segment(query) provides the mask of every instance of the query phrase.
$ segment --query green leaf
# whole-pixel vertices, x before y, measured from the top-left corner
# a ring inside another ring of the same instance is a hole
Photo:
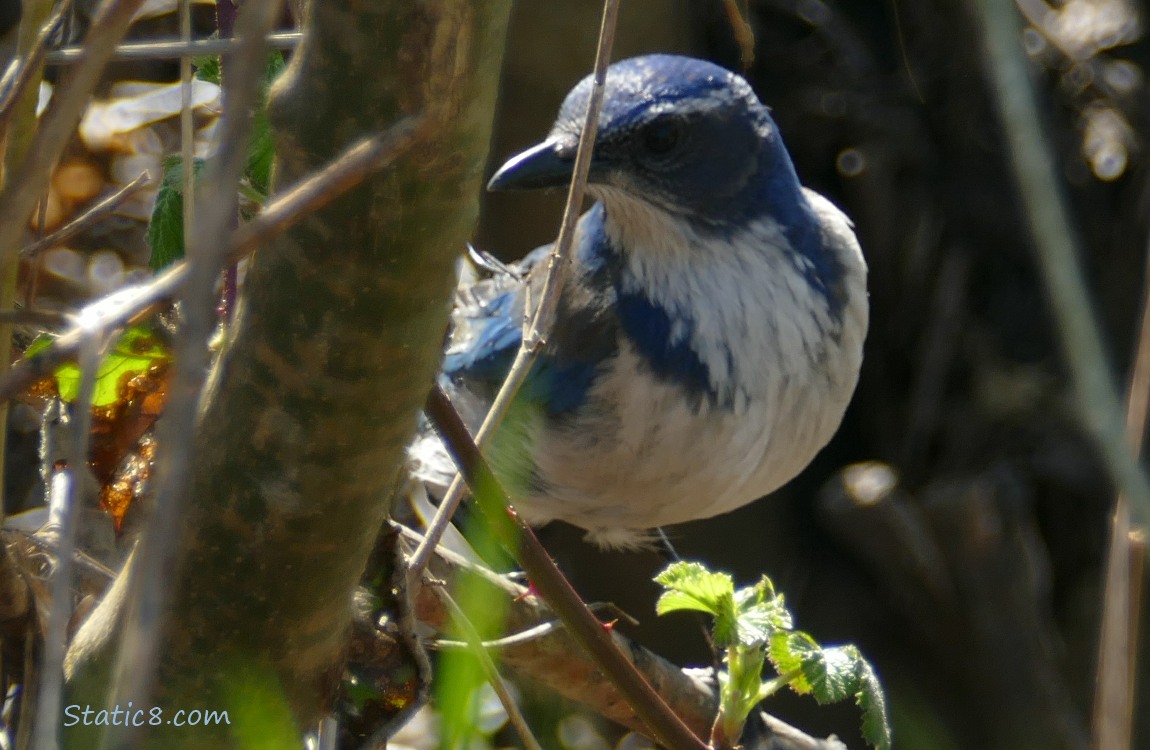
[[[163,176],[147,232],[147,241],[151,249],[149,264],[153,270],[157,272],[183,258],[185,253],[183,227],[183,188],[184,172],[182,160],[178,154],[164,159]],[[204,165],[203,159],[195,159],[194,164],[194,174],[198,177]]]
[[[856,648],[851,645],[829,648],[823,648],[816,651],[805,661],[802,667],[805,677],[811,686],[811,693],[819,703],[827,703],[838,702],[854,695],[858,690],[857,668],[861,657]]]
[[[183,199],[179,190],[169,186],[166,179],[159,189],[151,218],[147,231],[147,242],[151,249],[149,260],[150,267],[157,272],[179,260],[184,256],[183,219]]]
[[[871,664],[859,653],[857,671],[860,689],[855,694],[856,703],[863,713],[861,727],[864,738],[873,747],[883,750],[890,750],[892,743],[892,735],[889,717],[886,706],[884,693],[878,678]]]
[[[278,51],[273,51],[269,56],[264,78],[261,99],[252,123],[253,128],[245,174],[251,186],[264,195],[269,194],[272,162],[274,158],[274,142],[270,125],[266,110],[266,96],[272,82],[278,77],[285,67],[283,55]]]
[[[150,325],[142,324],[127,329],[101,362],[97,370],[92,401],[94,407],[106,406],[117,403],[120,399],[120,386],[123,381],[148,370],[155,365],[166,363],[170,358],[170,353],[153,331]],[[79,396],[82,374],[81,368],[76,363],[70,362],[60,366],[54,374],[60,398],[67,402],[74,402]],[[34,354],[32,346],[24,355]]]
[[[206,82],[213,83],[219,85],[221,81],[220,66],[220,60],[218,56],[210,55],[206,56],[193,58],[192,63],[197,78]],[[211,38],[218,38],[218,33],[213,33]]]
[[[678,562],[672,564],[656,577],[655,581],[667,590],[656,603],[656,611],[660,615],[679,610],[694,610],[712,614],[714,618],[712,637],[716,647],[724,648],[737,642],[738,621],[735,605],[733,580],[729,574],[712,572],[699,563],[687,562]]]
[[[803,667],[813,659],[819,650],[819,645],[807,634],[800,631],[776,631],[769,639],[767,655],[777,673],[781,675],[797,671],[801,675],[791,682],[791,686],[797,693],[804,694],[811,692],[812,687],[807,677],[807,670]]]
[[[852,696],[862,712],[862,732],[869,744],[881,750],[889,750],[891,743],[891,731],[883,692],[874,669],[854,645],[823,648],[806,633],[796,631],[791,633],[777,632],[770,640],[768,655],[777,672],[783,674],[799,670],[800,676],[789,684],[797,693],[810,693],[821,704],[844,701]]]
[[[773,633],[779,630],[790,630],[793,626],[793,619],[790,612],[786,609],[784,596],[776,593],[770,580],[765,575],[756,586],[741,589],[734,594],[737,612],[737,635],[739,643],[747,646],[766,643]]]
[[[683,609],[702,611],[718,616],[726,610],[732,614],[734,610],[734,586],[732,578],[728,574],[711,572],[701,564],[692,562],[678,562],[672,564],[653,579],[667,590],[660,598],[656,605],[656,610],[659,615]]]

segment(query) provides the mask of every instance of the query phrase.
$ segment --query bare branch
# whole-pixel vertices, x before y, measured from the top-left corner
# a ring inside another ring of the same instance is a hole
[[[86,230],[116,210],[123,201],[151,183],[151,176],[146,171],[129,183],[89,207],[62,227],[26,246],[21,251],[21,257],[31,258],[48,248],[62,244],[76,235]]]
[[[118,61],[164,59],[174,59],[187,56],[192,57],[219,55],[230,53],[238,49],[241,42],[233,39],[197,39],[186,41],[179,39],[126,43],[115,48],[111,60]],[[265,40],[266,49],[290,50],[297,46],[303,36],[298,32],[283,32],[268,35]],[[70,65],[79,61],[84,47],[77,46],[57,49],[47,53],[45,63],[57,65]]]
[[[215,326],[215,282],[227,260],[231,220],[237,209],[236,188],[246,163],[251,114],[257,102],[265,64],[263,40],[275,22],[280,6],[276,0],[251,0],[245,4],[237,23],[237,38],[244,42],[230,62],[218,152],[205,168],[200,199],[195,214],[194,231],[187,236],[187,277],[181,288],[183,323],[174,347],[174,366],[169,399],[159,428],[155,512],[140,543],[120,644],[114,687],[117,702],[126,705],[129,699],[145,704],[153,689],[160,637],[168,591],[178,558],[180,522],[189,496],[189,477],[196,458],[186,439],[194,430],[208,364],[208,340]]]
[[[230,263],[240,260],[311,212],[320,209],[360,184],[366,178],[389,165],[409,148],[427,125],[427,120],[410,115],[402,119],[386,132],[356,143],[322,170],[311,175],[267,204],[261,212],[232,233],[227,259]],[[175,295],[187,279],[187,265],[181,261],[146,283],[124,288],[91,303],[75,314],[73,325],[59,336],[51,346],[34,357],[22,360],[0,378],[0,399],[9,399],[44,378],[49,377],[60,364],[75,358],[83,338],[95,331],[107,331],[130,323],[149,313],[153,306]]]
[[[60,3],[46,23],[26,54],[17,56],[12,61],[0,82],[0,133],[6,132],[11,117],[14,112],[14,106],[26,89],[38,75],[45,58],[46,49],[51,38],[59,28],[64,18],[71,11],[71,0]]]
[[[64,676],[64,660],[67,644],[67,626],[72,613],[72,565],[81,500],[91,488],[92,480],[88,472],[88,457],[92,418],[92,399],[95,387],[97,368],[102,351],[103,338],[93,336],[85,339],[80,352],[81,383],[76,401],[72,404],[66,467],[58,472],[51,482],[50,505],[53,520],[58,526],[57,556],[52,574],[52,605],[44,638],[44,653],[41,669],[35,729],[38,747],[55,748],[58,744]]]
[[[472,654],[476,656],[484,672],[485,677],[496,693],[508,716],[510,722],[528,750],[542,750],[541,746],[528,725],[506,683],[500,674],[481,637],[462,609],[444,588],[437,586],[428,587],[437,593],[451,612],[453,621],[467,640],[467,644]]]
[[[569,253],[582,204],[604,96],[606,72],[610,59],[618,12],[618,0],[605,0],[596,53],[592,86],[562,220],[559,236],[554,244],[543,285],[539,304],[529,326],[524,332],[519,350],[476,435],[477,444],[484,447],[505,416],[537,356],[550,330],[567,274]],[[417,580],[433,548],[439,541],[463,497],[465,484],[458,474],[450,486],[427,530],[426,541],[415,551],[409,562],[411,579]]]
[[[86,107],[90,96],[115,46],[126,32],[135,12],[144,0],[110,0],[102,5],[90,28],[78,63],[70,75],[56,89],[47,110],[41,116],[39,126],[22,161],[9,175],[0,199],[0,268],[14,260],[19,247],[21,232],[36,203],[47,187],[52,172],[45,165],[54,164],[75,130]]]
[[[576,642],[587,651],[646,726],[645,731],[667,747],[704,750],[705,745],[667,705],[622,651],[613,631],[601,623],[582,601],[530,529],[509,507],[509,499],[490,469],[447,396],[437,384],[431,391],[424,409],[468,483],[479,507],[495,535],[515,557],[540,594],[559,616]]]

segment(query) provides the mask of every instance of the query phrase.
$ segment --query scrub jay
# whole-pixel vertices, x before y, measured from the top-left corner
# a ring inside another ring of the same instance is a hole
[[[638,547],[652,528],[726,513],[771,492],[800,472],[836,431],[857,383],[868,319],[866,266],[849,219],[828,200],[801,185],[774,120],[743,77],[708,62],[678,56],[649,54],[610,66],[587,190],[597,202],[579,221],[568,282],[561,296],[552,332],[488,454],[524,520],[536,525],[559,519],[586,529],[590,540],[604,547]],[[527,308],[537,303],[549,245],[509,267],[488,263],[485,277],[460,283],[442,375],[466,415],[482,416],[476,405],[494,393],[521,342]],[[512,158],[490,178],[491,190],[561,187],[569,181],[592,83],[587,77],[569,93],[546,140]],[[431,477],[445,458],[426,435],[411,449],[417,471]]]

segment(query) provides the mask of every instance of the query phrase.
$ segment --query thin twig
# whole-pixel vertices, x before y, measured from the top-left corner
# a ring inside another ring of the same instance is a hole
[[[649,730],[653,738],[670,748],[704,750],[706,746],[667,705],[615,643],[611,629],[601,623],[579,597],[531,530],[510,507],[508,497],[493,474],[446,394],[437,384],[432,390],[425,405],[425,411],[466,479],[481,511],[497,538],[511,551],[530,578],[536,590],[561,619],[571,635],[609,678]]]
[[[476,441],[484,447],[505,416],[548,336],[567,275],[570,249],[582,204],[605,91],[605,80],[614,38],[619,1],[605,0],[598,40],[591,93],[582,129],[559,234],[551,254],[538,305],[533,318],[522,338],[521,345],[502,385],[477,432]],[[427,530],[426,540],[410,558],[409,579],[417,581],[430,556],[432,550],[444,533],[464,494],[465,485],[461,477],[456,475]]]
[[[72,611],[72,572],[78,516],[91,479],[88,475],[88,457],[92,415],[92,399],[95,387],[96,373],[104,342],[101,337],[92,336],[85,339],[80,352],[81,381],[77,400],[72,404],[66,466],[51,481],[52,518],[58,525],[58,550],[52,575],[52,605],[48,617],[48,626],[44,638],[44,656],[41,667],[35,730],[38,748],[56,748],[58,744],[63,688],[63,665],[67,642],[67,627]]]
[[[0,132],[2,141],[3,163],[1,169],[4,189],[0,199],[21,186],[14,184],[16,166],[27,164],[32,145],[38,134],[38,122],[36,113],[39,89],[30,85],[33,79],[38,80],[43,66],[35,66],[25,71],[26,82],[20,94],[12,99],[4,130]],[[36,50],[45,43],[43,27],[47,25],[52,9],[52,0],[26,0],[22,4],[22,12],[18,29],[16,57],[36,57]],[[6,310],[15,307],[20,267],[19,258],[13,253],[0,253],[0,309]],[[11,370],[13,329],[9,323],[0,323],[0,378]],[[7,475],[8,431],[4,426],[8,424],[9,410],[7,402],[0,405],[0,480]],[[0,246],[7,239],[23,235],[25,224],[0,222]],[[47,193],[48,182],[45,174],[40,192]],[[46,195],[40,199],[42,206],[46,206]],[[0,502],[0,518],[5,503]]]
[[[1058,162],[1051,152],[1040,126],[1036,96],[1019,41],[1018,11],[1013,3],[983,0],[975,5],[985,39],[986,62],[1005,128],[1013,168],[1076,389],[1082,416],[1101,452],[1120,495],[1115,510],[1107,578],[1107,613],[1102,625],[1099,669],[1118,670],[1100,682],[1095,707],[1095,747],[1128,747],[1133,703],[1129,656],[1132,651],[1130,565],[1129,533],[1131,516],[1144,528],[1150,521],[1150,488],[1137,458],[1144,426],[1145,412],[1143,346],[1138,353],[1125,423],[1107,358],[1099,342],[1104,340],[1078,264],[1079,255],[1054,166]]]
[[[426,121],[416,115],[403,118],[385,132],[355,144],[328,165],[269,202],[261,212],[232,233],[227,258],[230,263],[238,261],[309,213],[319,209],[353,189],[369,176],[389,165],[415,142],[422,132]],[[74,358],[84,338],[97,331],[110,331],[145,317],[154,306],[176,294],[187,279],[187,262],[179,262],[148,282],[123,288],[87,305],[76,314],[72,326],[53,341],[52,345],[35,356],[22,360],[0,378],[0,400],[7,400],[48,376],[61,364]]]
[[[233,39],[196,39],[189,41],[172,39],[123,44],[115,48],[111,59],[117,61],[128,61],[162,59],[174,59],[186,56],[193,57],[227,54],[238,49],[239,43]],[[47,53],[45,63],[52,65],[70,65],[79,61],[83,47],[77,46],[57,49]],[[266,48],[271,49],[288,50],[295,48],[302,38],[301,32],[285,32],[267,35],[266,40]]]
[[[483,649],[491,650],[512,647],[538,639],[564,627],[559,620],[551,620],[502,638],[481,641]],[[428,642],[429,647],[435,650],[454,649],[466,649],[473,648],[472,643],[439,638]]]
[[[151,183],[151,177],[148,172],[144,172],[129,183],[90,206],[82,213],[54,232],[27,245],[20,251],[23,258],[32,258],[44,250],[61,244],[90,227],[112,213],[128,198]]]
[[[754,61],[754,32],[748,20],[749,13],[745,2],[741,6],[736,0],[722,0],[733,35],[740,52],[740,61],[744,70],[748,70]]]
[[[180,137],[180,159],[182,167],[182,190],[181,203],[182,225],[182,241],[185,248],[191,247],[189,237],[196,228],[194,222],[196,217],[195,210],[196,199],[194,154],[195,144],[192,98],[193,71],[190,57],[182,56],[179,61],[181,106],[179,115]],[[178,0],[179,28],[181,39],[186,43],[191,41],[191,0]]]
[[[1020,46],[1020,31],[1016,5],[998,0],[980,0],[975,4],[984,39],[986,66],[1006,136],[1011,163],[1049,297],[1077,395],[1080,416],[1097,445],[1114,482],[1130,503],[1132,514],[1140,525],[1150,524],[1150,484],[1126,441],[1121,405],[1109,361],[1100,342],[1104,339],[1079,266],[1079,253],[1055,167],[1059,160],[1053,155],[1040,124],[1036,94],[1027,69],[1027,60]]]
[[[44,63],[47,47],[52,37],[56,33],[65,17],[71,11],[71,0],[62,1],[41,29],[37,38],[29,49],[24,51],[13,60],[0,82],[0,134],[6,132],[9,120],[14,110],[14,106],[26,89],[34,80],[38,81],[42,64]]]
[[[1129,503],[1124,494],[1119,492],[1112,515],[1108,547],[1095,683],[1092,749],[1130,747],[1133,731],[1140,606],[1144,567],[1140,564],[1145,548],[1136,543],[1131,528]],[[1143,288],[1143,308],[1133,366],[1128,386],[1126,410],[1126,438],[1135,456],[1141,456],[1150,404],[1150,241],[1147,241]]]
[[[225,331],[229,331],[238,296],[239,277],[237,262],[228,262],[223,273],[221,298],[217,309]],[[216,5],[217,32],[221,39],[233,39],[238,9],[231,0],[220,0]],[[221,55],[219,74],[222,82],[228,76],[228,55]],[[231,226],[234,230],[240,222],[239,210],[231,218]]]
[[[0,268],[15,260],[19,247],[21,231],[39,198],[48,186],[51,172],[46,166],[56,163],[64,147],[72,136],[87,106],[91,94],[115,46],[123,36],[143,0],[109,0],[102,4],[89,30],[81,55],[81,61],[56,89],[47,109],[40,118],[39,125],[22,161],[9,172],[0,201]]]
[[[483,648],[490,650],[512,648],[539,639],[557,630],[563,629],[563,623],[558,620],[549,620],[538,624],[534,626],[500,638],[482,641]],[[625,619],[633,626],[639,625],[637,620],[621,610],[614,603],[591,603],[586,606],[593,612],[606,610]],[[470,648],[471,644],[447,639],[437,639],[430,642],[430,646],[436,649],[451,648]],[[443,549],[437,548],[436,554],[441,556]]]
[[[231,215],[237,210],[236,188],[246,162],[247,146],[266,58],[263,41],[276,19],[280,5],[276,0],[250,0],[244,4],[237,26],[237,38],[245,41],[232,57],[228,84],[225,88],[218,154],[206,165],[194,223],[196,231],[187,237],[187,276],[180,293],[184,322],[173,346],[174,362],[169,398],[158,436],[161,454],[157,461],[156,490],[158,501],[139,547],[118,652],[113,692],[122,706],[130,699],[145,704],[154,686],[159,658],[159,640],[168,592],[178,558],[180,526],[189,496],[189,478],[194,461],[188,435],[193,434],[208,363],[208,340],[216,324],[215,283],[228,257]]]
[[[451,612],[454,623],[463,635],[472,654],[476,657],[487,680],[495,692],[508,716],[509,721],[518,734],[528,750],[543,750],[526,721],[506,683],[486,648],[480,634],[460,606],[442,586],[435,586],[435,590]]]
[[[343,195],[371,175],[385,168],[406,151],[424,134],[430,121],[418,115],[403,117],[382,133],[359,141],[322,169],[277,196],[254,217],[242,225],[233,233],[228,260],[234,263],[291,226],[308,213],[316,211]]]
[[[45,309],[13,309],[11,310],[0,310],[0,323],[7,324],[39,326],[43,328],[52,329],[62,327],[70,321],[70,316],[57,311]]]

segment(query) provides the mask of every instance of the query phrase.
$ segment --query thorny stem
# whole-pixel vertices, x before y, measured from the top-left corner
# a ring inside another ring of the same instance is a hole
[[[432,390],[425,405],[425,411],[453,457],[466,480],[484,517],[501,543],[512,552],[540,595],[561,619],[571,635],[611,680],[657,741],[674,750],[705,750],[705,745],[667,705],[618,647],[610,630],[601,623],[579,597],[531,530],[509,506],[509,500],[447,396],[437,384]]]

